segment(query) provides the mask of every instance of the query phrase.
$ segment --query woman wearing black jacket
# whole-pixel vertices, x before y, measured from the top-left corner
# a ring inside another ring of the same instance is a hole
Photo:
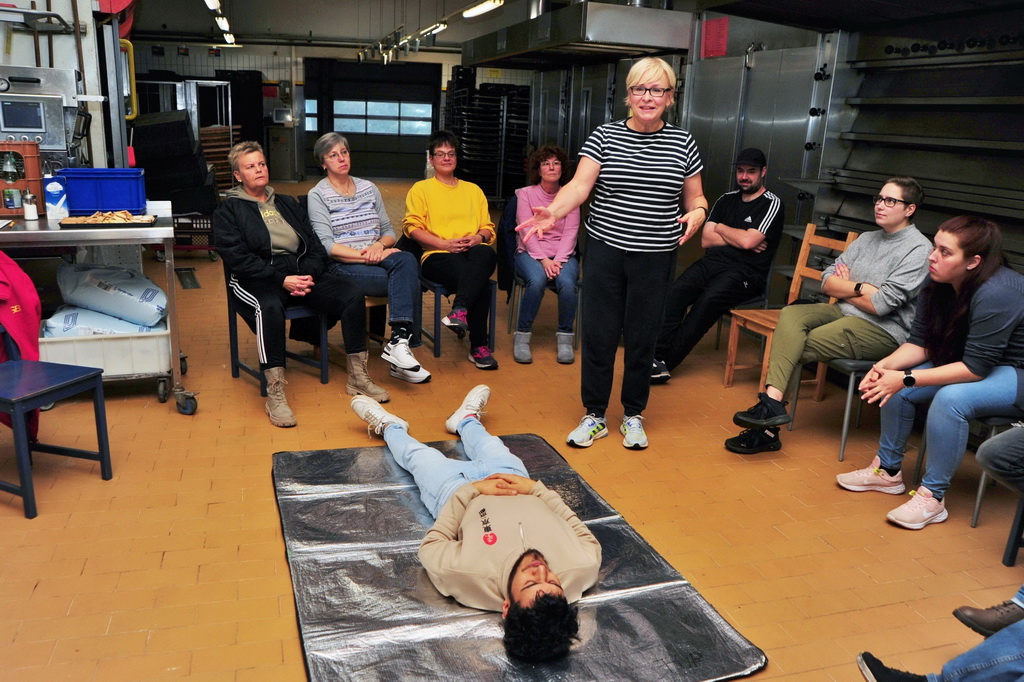
[[[292,197],[276,195],[268,183],[268,169],[261,146],[254,142],[241,142],[233,147],[228,157],[235,178],[241,185],[230,191],[213,216],[214,242],[230,273],[229,288],[236,298],[239,312],[256,335],[260,367],[266,376],[268,397],[265,408],[272,424],[281,427],[295,426],[296,420],[284,394],[285,310],[288,306],[303,305],[340,318],[348,361],[348,395],[362,394],[381,402],[389,400],[389,394],[372,382],[366,370],[365,313],[364,297],[348,282],[327,273],[330,260],[312,229],[304,209]]]

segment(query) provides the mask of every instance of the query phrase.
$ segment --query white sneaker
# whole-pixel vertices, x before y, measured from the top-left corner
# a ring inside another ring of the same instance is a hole
[[[483,409],[486,405],[490,396],[490,388],[482,384],[476,386],[470,390],[460,405],[445,422],[446,429],[449,433],[457,434],[457,428],[460,422],[468,416],[476,416],[478,419],[483,413]]]
[[[429,382],[431,378],[431,373],[421,366],[418,370],[407,370],[391,365],[390,368],[390,376],[410,383],[416,384]]]
[[[381,355],[382,359],[400,369],[415,371],[420,369],[420,365],[414,356],[410,348],[408,338],[399,338],[390,341],[385,344]]]
[[[410,425],[406,421],[386,411],[381,405],[371,398],[361,395],[356,395],[351,400],[350,405],[357,416],[368,424],[368,431],[381,435],[388,424],[396,424],[408,431]]]
[[[569,445],[581,448],[590,447],[596,439],[604,438],[608,435],[608,431],[605,418],[596,416],[592,414],[587,414],[581,419],[579,424],[568,436],[566,441]]]
[[[619,431],[623,434],[623,446],[629,449],[643,449],[648,447],[648,440],[642,424],[643,417],[639,415],[635,415],[630,417],[624,417]]]

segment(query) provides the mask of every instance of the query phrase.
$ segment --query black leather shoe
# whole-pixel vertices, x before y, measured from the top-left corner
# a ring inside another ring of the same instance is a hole
[[[976,632],[986,637],[990,636],[1002,629],[1024,619],[1024,609],[1011,601],[1006,601],[1001,604],[985,609],[979,609],[968,606],[960,607],[953,611],[953,615],[960,621]]]

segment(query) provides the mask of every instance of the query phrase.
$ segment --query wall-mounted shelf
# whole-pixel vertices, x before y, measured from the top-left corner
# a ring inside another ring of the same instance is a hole
[[[979,149],[995,151],[1012,151],[1019,152],[1024,151],[1024,142],[993,140],[967,139],[884,134],[877,133],[842,132],[838,137],[843,140],[873,142],[895,145],[908,145],[917,147]]]
[[[860,106],[893,106],[926,107],[946,106],[959,107],[1017,106],[1024,105],[1024,96],[991,96],[987,97],[849,97],[844,100],[846,104]]]

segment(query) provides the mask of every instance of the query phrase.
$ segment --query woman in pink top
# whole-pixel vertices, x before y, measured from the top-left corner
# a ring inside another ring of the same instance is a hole
[[[573,324],[577,306],[577,282],[579,274],[579,262],[574,254],[580,219],[580,208],[576,208],[554,224],[553,228],[524,244],[521,233],[517,233],[517,252],[515,256],[515,275],[525,282],[514,339],[514,358],[516,362],[525,364],[533,361],[530,346],[533,324],[546,288],[553,285],[558,297],[558,328],[556,334],[557,362],[565,364],[574,362],[573,342]],[[531,185],[517,190],[517,220],[521,223],[532,217],[534,208],[548,206],[553,200],[561,185],[569,176],[568,156],[562,148],[554,146],[543,146],[530,156],[528,172]]]

